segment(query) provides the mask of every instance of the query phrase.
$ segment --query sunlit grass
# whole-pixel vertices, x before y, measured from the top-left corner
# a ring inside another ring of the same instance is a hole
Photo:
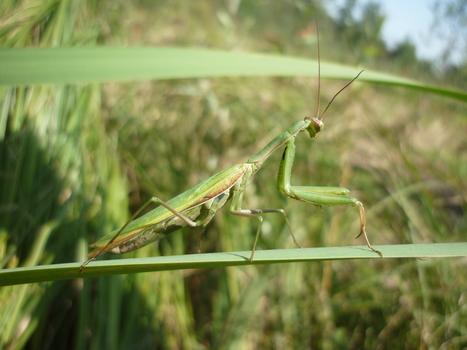
[[[84,260],[86,244],[119,227],[127,218],[128,201],[133,212],[153,194],[167,200],[228,166],[246,160],[279,133],[307,115],[316,114],[316,80],[307,78],[230,77],[137,82],[4,88],[0,120],[2,179],[6,185],[1,185],[2,261],[4,268],[50,264],[52,271],[67,261],[75,269]],[[458,342],[466,332],[464,259],[371,259],[201,269],[103,277],[93,280],[33,284],[2,288],[2,347],[23,348],[25,344],[51,344],[57,348],[153,348],[365,348],[418,348],[422,346],[438,348],[446,341]],[[368,216],[368,234],[373,245],[464,242],[465,234],[466,161],[463,147],[466,106],[422,92],[371,85],[357,81],[335,101],[324,120],[326,127],[316,140],[298,137],[293,184],[345,186],[364,203]],[[303,13],[280,1],[268,6],[245,2],[237,14],[209,1],[147,4],[102,1],[90,8],[86,1],[66,2],[20,2],[17,8],[2,4],[7,17],[1,39],[3,47],[38,47],[114,45],[208,47],[233,51],[288,53],[316,58],[313,45],[304,45],[292,33],[310,23],[310,13]],[[281,155],[279,151],[267,161],[245,193],[245,208],[286,208],[296,236],[304,247],[341,247],[364,242],[352,240],[358,234],[358,212],[353,208],[318,208],[290,200],[277,193],[275,180]],[[203,235],[202,252],[249,251],[257,223],[231,215],[223,209]],[[125,259],[178,255],[199,250],[199,235],[187,229],[120,259],[98,262],[125,271]],[[281,217],[268,217],[258,246],[263,249],[290,249],[289,254],[297,254]],[[323,79],[323,104],[345,83]],[[307,61],[307,74],[315,74],[312,63]]]

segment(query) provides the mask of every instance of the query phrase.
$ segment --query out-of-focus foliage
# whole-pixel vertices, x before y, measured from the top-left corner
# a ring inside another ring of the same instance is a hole
[[[3,90],[0,120],[1,134],[0,238],[3,267],[83,260],[85,244],[124,224],[126,218],[153,194],[166,200],[234,163],[243,162],[281,132],[316,109],[316,80],[298,78],[225,78],[76,86],[46,86]],[[143,274],[64,283],[47,283],[1,289],[1,345],[5,348],[230,348],[465,348],[467,310],[465,260],[377,260],[371,261],[339,261]],[[405,89],[372,86],[356,82],[336,100],[324,119],[326,127],[315,141],[299,137],[292,183],[348,187],[366,206],[368,217],[368,233],[374,244],[448,242],[465,241],[466,221],[467,166],[465,105]],[[311,8],[306,1],[97,1],[53,1],[2,2],[0,41],[3,47],[99,45],[171,45],[213,47],[222,49],[271,52],[316,57],[315,31]],[[358,232],[358,214],[355,208],[317,208],[287,199],[277,193],[275,181],[280,152],[270,158],[245,193],[245,208],[285,208],[299,242],[304,246],[349,245]],[[348,16],[345,23],[336,23],[315,3],[319,19],[323,57],[383,69],[391,57],[378,36],[384,17],[370,10],[360,21]],[[257,223],[233,216],[223,209],[204,233],[202,251],[250,250]],[[128,256],[193,253],[199,249],[199,234],[185,229]],[[281,217],[267,217],[259,244],[261,248],[294,247]],[[397,61],[411,52],[409,44],[386,69],[416,78],[421,64],[430,73],[422,78],[452,84],[433,74],[425,63]],[[323,104],[343,85],[323,80]],[[360,25],[372,28],[367,41]],[[347,24],[350,35],[339,39],[336,33],[344,33]]]
[[[444,68],[444,78],[453,81],[456,85],[465,90],[467,87],[467,22],[467,0],[450,0],[448,1],[437,1],[433,10],[435,14],[434,32],[438,37],[442,38],[445,44],[445,48],[442,60]]]

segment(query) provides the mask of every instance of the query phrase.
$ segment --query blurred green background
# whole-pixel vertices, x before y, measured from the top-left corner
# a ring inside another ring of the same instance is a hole
[[[232,164],[244,162],[278,134],[306,115],[315,115],[317,80],[308,78],[242,77],[1,88],[0,125],[0,258],[2,268],[9,268],[85,260],[87,245],[120,226],[151,196],[169,199]],[[0,288],[0,347],[6,349],[148,349],[254,349],[258,348],[323,349],[399,348],[412,349],[461,349],[467,347],[467,259],[384,259],[285,264],[139,274],[7,287]],[[324,120],[326,127],[314,142],[303,136],[298,138],[293,184],[343,186],[364,203],[368,217],[367,231],[372,244],[465,242],[467,189],[466,104],[414,90],[356,82],[336,99]],[[1,2],[0,44],[3,48],[78,46],[167,46],[202,47],[236,51],[275,53],[316,59],[316,30],[310,5],[304,1],[122,1],[48,1],[21,0]],[[456,66],[439,67],[416,59],[414,46],[406,42],[390,52],[379,35],[384,18],[375,5],[366,6],[360,19],[353,18],[351,8],[360,4],[349,0],[336,20],[329,17],[318,1],[314,3],[319,18],[322,61],[334,61],[396,74],[435,85],[466,90],[467,60]],[[275,190],[280,151],[267,161],[245,193],[245,208],[285,208],[299,242],[305,247],[351,245],[358,232],[358,211],[351,207],[321,209],[285,198]],[[250,250],[257,222],[229,215],[227,208],[218,213],[201,241],[203,252]],[[185,228],[154,244],[124,256],[133,257],[196,253],[200,236]],[[271,215],[263,225],[259,249],[294,248],[282,218]],[[322,103],[326,103],[345,82],[322,80]]]

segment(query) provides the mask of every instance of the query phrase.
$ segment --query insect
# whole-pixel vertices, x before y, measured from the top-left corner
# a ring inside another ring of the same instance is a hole
[[[80,271],[101,254],[106,253],[121,254],[135,250],[160,239],[169,234],[185,226],[198,227],[205,227],[212,219],[216,213],[220,209],[230,200],[230,212],[234,215],[257,219],[259,222],[250,258],[252,263],[263,220],[261,214],[272,213],[281,213],[285,219],[294,242],[299,247],[291,229],[284,210],[280,209],[242,209],[243,193],[246,187],[267,158],[284,144],[285,146],[279,168],[277,183],[277,187],[279,191],[291,198],[318,206],[331,206],[346,205],[358,207],[360,216],[360,232],[357,237],[364,236],[368,248],[382,257],[382,253],[371,246],[365,230],[366,222],[365,212],[362,203],[355,198],[349,196],[349,189],[337,187],[298,186],[290,185],[293,162],[295,154],[295,139],[301,132],[306,131],[313,140],[324,127],[322,120],[329,107],[337,96],[341,92],[357,79],[361,72],[334,95],[322,114],[320,116],[320,82],[319,39],[318,35],[318,105],[316,117],[306,117],[276,137],[259,152],[244,163],[234,165],[226,169],[166,202],[154,196],[140,208],[122,228],[107,235],[91,245],[92,250],[87,256],[91,258],[80,266]],[[152,203],[157,204],[157,208],[136,219],[142,210]]]

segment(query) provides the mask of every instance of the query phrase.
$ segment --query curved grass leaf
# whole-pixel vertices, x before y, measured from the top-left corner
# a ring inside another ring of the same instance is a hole
[[[72,263],[48,265],[0,270],[0,286],[50,281],[99,276],[145,272],[163,271],[187,269],[266,264],[331,260],[356,259],[381,259],[365,246],[350,246],[345,247],[310,248],[296,249],[264,250],[255,252],[255,258],[253,263],[249,263],[250,251],[197,254],[143,258],[106,260],[93,262],[84,268],[83,274],[79,274],[80,263]],[[410,244],[402,245],[393,245],[373,246],[377,249],[383,251],[384,259],[393,258],[426,258],[459,257],[467,256],[467,243],[457,243]]]
[[[46,84],[68,84],[94,82],[192,78],[209,77],[244,76],[317,76],[317,61],[299,58],[266,54],[233,52],[193,48],[159,47],[74,47],[70,48],[24,48],[0,50],[0,85],[11,86]],[[358,80],[363,81],[402,86],[442,95],[460,100],[467,101],[467,93],[425,85],[412,80],[373,71],[366,71]],[[321,69],[323,78],[351,80],[360,72],[357,68],[322,62]]]

